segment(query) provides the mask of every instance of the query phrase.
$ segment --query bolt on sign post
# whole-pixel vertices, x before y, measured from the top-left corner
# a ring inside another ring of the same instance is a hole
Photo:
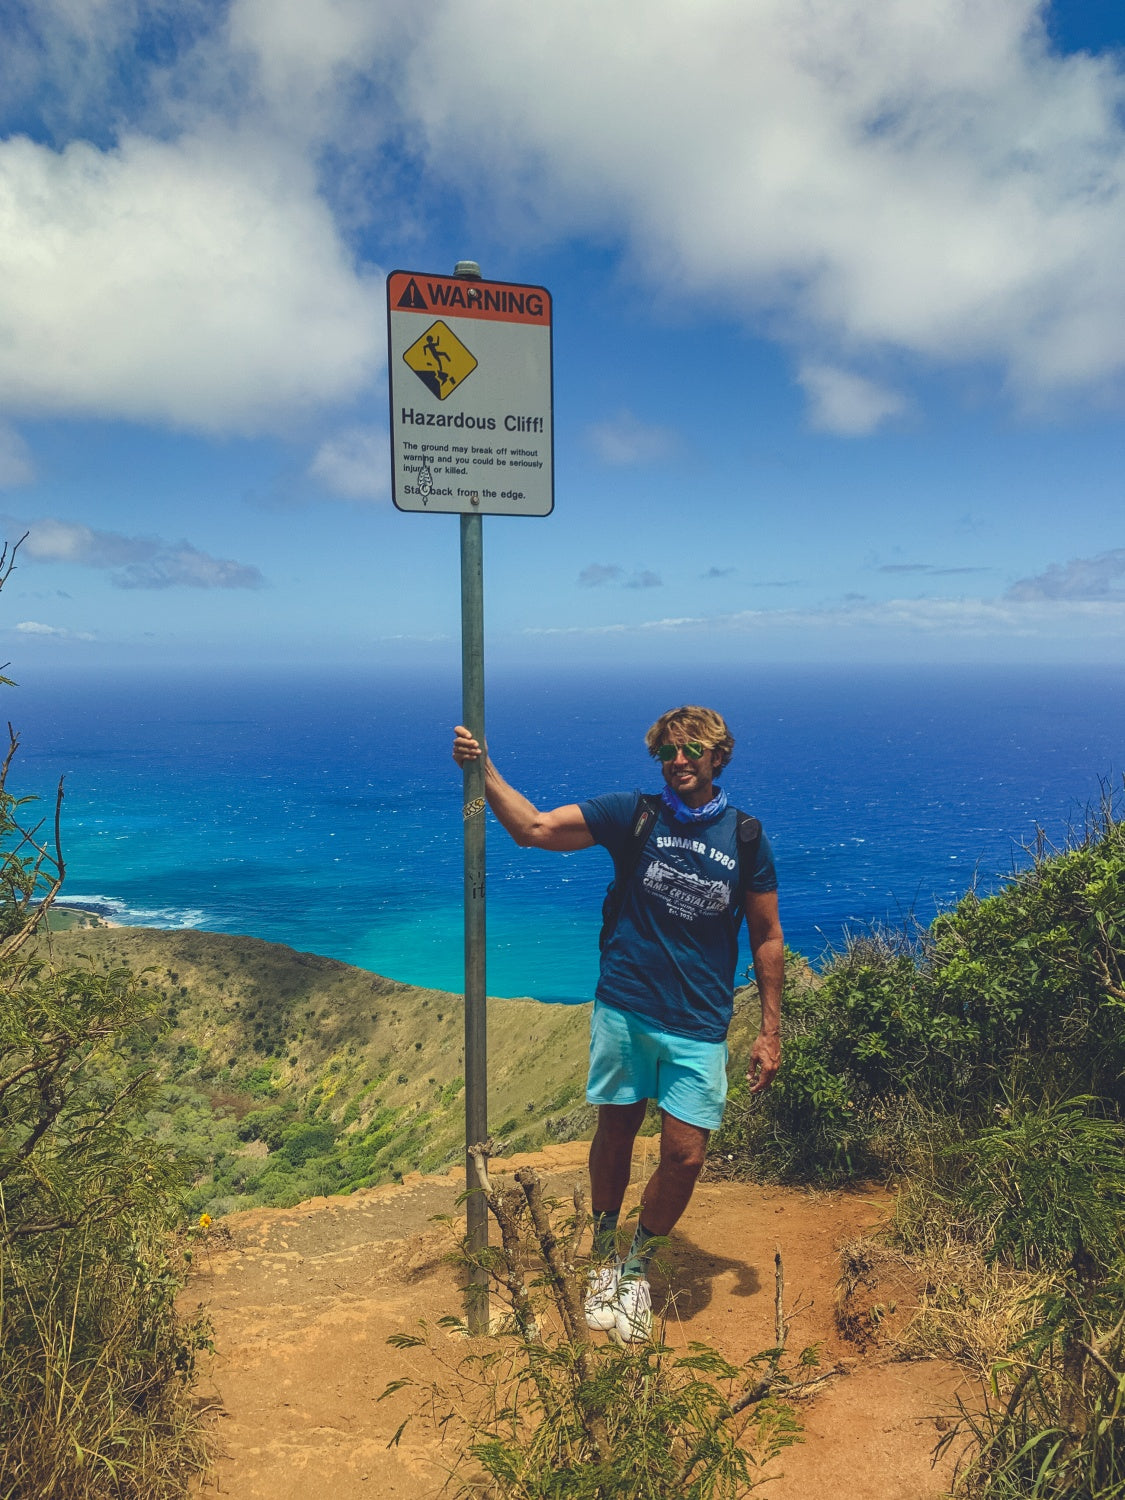
[[[462,630],[462,721],[484,745],[483,578],[482,515],[547,516],[553,507],[552,303],[543,287],[485,281],[476,262],[460,261],[452,277],[394,270],[387,281],[392,492],[395,506],[402,511],[460,514]],[[469,1149],[487,1138],[484,759],[464,766],[465,1047],[466,1145]],[[466,1151],[467,1225],[470,1252],[484,1251],[488,1243],[487,1211],[475,1163]],[[488,1331],[488,1277],[483,1268],[473,1269],[467,1292],[467,1320],[472,1333]]]

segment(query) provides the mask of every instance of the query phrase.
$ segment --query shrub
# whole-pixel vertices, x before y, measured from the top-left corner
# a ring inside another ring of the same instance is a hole
[[[310,1158],[324,1155],[331,1150],[335,1140],[335,1131],[330,1124],[299,1121],[285,1127],[281,1135],[280,1152],[293,1166],[303,1166]]]
[[[203,1331],[179,1325],[171,1301],[187,1267],[169,1246],[179,1213],[185,1166],[135,1128],[146,1099],[147,1081],[131,1072],[127,1036],[149,1015],[153,1003],[125,971],[62,970],[8,953],[0,993],[0,1349],[5,1367],[0,1394],[0,1459],[8,1500],[64,1494],[71,1500],[107,1495],[151,1499],[180,1493],[185,1473],[200,1463],[199,1445],[183,1397]]]
[[[172,1303],[187,1263],[172,1238],[186,1168],[166,1149],[155,1144],[138,1126],[148,1097],[143,1026],[162,997],[124,969],[58,966],[32,951],[31,942],[66,874],[60,841],[61,785],[49,842],[22,820],[28,799],[15,800],[6,783],[18,741],[10,731],[9,752],[0,769],[0,1368],[0,1463],[4,1500],[104,1500],[157,1500],[182,1494],[187,1478],[201,1464],[201,1444],[184,1395],[206,1329],[180,1325]],[[11,571],[12,553],[0,553],[0,588]]]
[[[244,1141],[262,1140],[271,1152],[277,1151],[281,1145],[285,1130],[293,1119],[297,1107],[295,1100],[289,1099],[276,1105],[245,1113],[239,1123],[237,1136]]]
[[[1019,1268],[1055,1271],[1080,1270],[1086,1278],[1103,1275],[1125,1250],[1125,1125],[1104,1117],[1096,1099],[1077,1097],[1061,1101],[1012,1102],[1002,1108],[998,1122],[941,1152],[936,1179],[966,1231],[984,1246],[987,1257]]]
[[[817,982],[787,989],[783,1005],[784,1067],[769,1093],[757,1100],[737,1088],[712,1150],[752,1173],[786,1179],[841,1180],[854,1176],[907,1169],[912,1148],[908,1114],[927,1119],[935,1110],[960,1118],[966,1133],[985,1126],[1010,1097],[1090,1097],[1107,1118],[1120,1119],[1125,1101],[1125,829],[1107,806],[1078,847],[1054,855],[1043,854],[1002,892],[985,900],[971,893],[924,932],[897,935],[879,931],[854,941],[830,962]]]
[[[912,1178],[895,1215],[899,1239],[938,1267],[953,1253],[959,1270],[1005,1278],[1009,1326],[1021,1330],[993,1368],[983,1404],[965,1408],[958,1432],[972,1438],[959,1475],[958,1494],[990,1500],[1112,1500],[1125,1495],[1125,856],[1125,829],[1107,805],[1076,846],[1059,853],[1037,849],[1034,863],[997,895],[982,900],[972,891],[924,932],[899,936],[876,934],[849,944],[814,985],[786,1001],[785,1067],[770,1092],[757,1102],[738,1092],[714,1147],[746,1169],[761,1163],[777,1177],[838,1179],[869,1172],[904,1172]],[[946,1316],[961,1343],[981,1301],[976,1287],[965,1287],[955,1309],[945,1309],[939,1287],[927,1291],[931,1332]]]

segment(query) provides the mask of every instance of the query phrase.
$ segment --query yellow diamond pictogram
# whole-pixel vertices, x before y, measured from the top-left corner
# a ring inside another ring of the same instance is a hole
[[[403,359],[434,395],[442,401],[469,376],[477,366],[477,360],[443,321],[437,320],[403,353]]]

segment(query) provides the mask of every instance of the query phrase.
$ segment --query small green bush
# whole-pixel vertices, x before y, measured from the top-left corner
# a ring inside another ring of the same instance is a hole
[[[1057,1101],[1077,1096],[1092,1098],[1108,1120],[1125,1113],[1125,828],[1107,808],[1078,848],[1041,857],[1002,892],[984,900],[971,893],[923,933],[875,933],[851,942],[812,983],[787,989],[783,1004],[784,1066],[772,1088],[760,1099],[736,1088],[712,1150],[752,1174],[786,1180],[836,1180],[909,1168],[912,1146],[906,1115],[925,1119],[936,1110],[960,1119],[965,1134],[986,1126],[1011,1094]]]
[[[1087,1278],[1103,1274],[1125,1253],[1125,1124],[1104,1117],[1099,1102],[1087,1096],[1058,1101],[1010,1102],[1000,1109],[997,1123],[944,1150],[938,1165],[937,1184],[969,1233],[984,1246],[987,1257],[1018,1268],[1063,1271],[1079,1268]]]
[[[295,1167],[303,1166],[310,1158],[323,1156],[330,1151],[335,1141],[335,1130],[330,1124],[299,1121],[286,1127],[281,1134],[279,1152]]]
[[[448,1481],[453,1494],[465,1500],[487,1493],[499,1500],[741,1500],[769,1478],[761,1471],[787,1446],[800,1439],[800,1427],[784,1396],[818,1382],[816,1350],[806,1349],[796,1362],[786,1360],[784,1321],[779,1328],[779,1346],[735,1366],[715,1349],[697,1343],[677,1352],[660,1339],[620,1345],[590,1335],[581,1312],[586,1267],[569,1262],[580,1225],[543,1196],[542,1179],[525,1169],[515,1174],[518,1186],[497,1194],[486,1181],[487,1205],[500,1224],[502,1248],[492,1248],[475,1261],[463,1251],[454,1259],[486,1269],[511,1311],[510,1327],[450,1363],[448,1339],[434,1340],[423,1322],[421,1334],[395,1334],[388,1342],[402,1350],[424,1344],[447,1376],[420,1386],[419,1416],[456,1441],[458,1456]],[[470,1331],[459,1319],[445,1318],[441,1325],[463,1335]],[[415,1384],[408,1378],[392,1382],[384,1396]]]

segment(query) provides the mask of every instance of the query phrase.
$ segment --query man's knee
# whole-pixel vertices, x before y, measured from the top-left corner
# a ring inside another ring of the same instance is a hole
[[[705,1149],[700,1149],[677,1146],[673,1148],[664,1147],[661,1152],[660,1162],[662,1166],[684,1176],[698,1177],[705,1160]]]
[[[599,1105],[597,1132],[605,1141],[631,1143],[637,1134],[645,1116],[647,1100],[641,1100],[635,1104],[625,1105]]]
[[[706,1156],[709,1132],[666,1116],[661,1141],[661,1165],[679,1174],[696,1177],[702,1169]]]

